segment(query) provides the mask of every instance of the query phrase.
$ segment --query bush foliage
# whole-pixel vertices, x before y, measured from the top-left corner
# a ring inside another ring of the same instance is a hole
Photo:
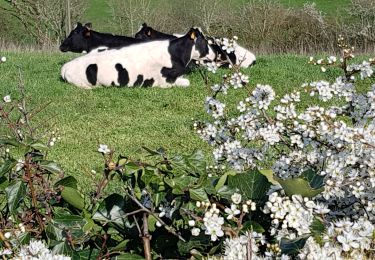
[[[211,86],[212,94],[206,98],[205,109],[213,120],[196,122],[194,126],[199,135],[212,146],[215,164],[211,166],[201,151],[171,155],[161,148],[155,150],[144,147],[151,159],[146,162],[116,153],[105,144],[99,146],[97,151],[103,155],[103,170],[99,172],[97,184],[83,193],[79,183],[74,176],[65,176],[59,164],[48,159],[48,153],[58,138],[54,132],[42,133],[32,120],[44,106],[34,109],[28,108],[25,90],[21,79],[18,99],[6,95],[0,105],[2,129],[0,139],[1,158],[0,169],[0,245],[3,258],[15,257],[93,259],[121,259],[186,258],[201,259],[208,257],[229,259],[296,258],[304,259],[341,258],[373,258],[375,211],[373,205],[375,176],[374,171],[375,154],[374,111],[375,85],[360,90],[356,88],[358,82],[373,77],[374,59],[351,65],[354,50],[339,37],[339,46],[342,56],[316,60],[311,56],[309,64],[318,66],[324,72],[331,67],[338,67],[344,73],[333,82],[321,81],[304,83],[301,89],[305,92],[294,91],[278,98],[270,85],[248,86],[248,78],[235,65],[218,83]],[[220,101],[227,93],[243,87],[249,87],[249,96],[238,104],[236,111],[229,113],[227,106]],[[329,103],[325,106],[300,107],[299,102],[305,96]],[[110,193],[108,184],[114,181],[119,189]],[[202,68],[201,73],[206,82],[210,82],[208,72]],[[215,72],[215,64],[208,64],[211,71]]]

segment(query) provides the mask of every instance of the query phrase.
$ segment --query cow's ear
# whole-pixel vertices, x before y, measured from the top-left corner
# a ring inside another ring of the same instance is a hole
[[[147,27],[147,25],[148,24],[144,23],[143,22],[142,27]]]
[[[192,29],[189,33],[189,35],[191,40],[195,40],[196,38],[196,32],[193,30]]]
[[[92,28],[92,23],[87,23],[83,26],[89,30],[93,29]]]
[[[85,28],[83,33],[84,37],[88,38],[89,37],[91,36],[91,30],[89,28]]]

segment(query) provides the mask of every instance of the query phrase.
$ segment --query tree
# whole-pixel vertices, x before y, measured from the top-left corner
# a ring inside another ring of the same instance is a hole
[[[69,31],[71,27],[71,20],[75,21],[79,19],[84,12],[87,5],[87,0],[39,0],[1,0],[6,4],[0,5],[0,9],[8,13],[22,23],[25,28],[27,33],[31,35],[39,45],[47,46],[60,41]]]

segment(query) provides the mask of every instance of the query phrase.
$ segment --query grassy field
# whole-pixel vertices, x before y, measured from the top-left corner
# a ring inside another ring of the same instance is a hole
[[[0,65],[0,95],[4,96],[9,94],[14,97],[18,96],[17,86],[18,82],[18,68],[22,70],[23,78],[27,93],[30,97],[30,106],[34,107],[51,102],[47,109],[39,115],[39,122],[48,122],[52,129],[58,132],[61,138],[49,155],[50,159],[60,162],[67,173],[77,176],[84,182],[92,169],[98,170],[102,167],[101,155],[96,152],[99,144],[104,143],[116,150],[116,154],[128,155],[138,158],[144,156],[139,153],[142,146],[153,148],[164,147],[171,153],[183,152],[187,154],[196,148],[204,150],[206,154],[210,156],[210,148],[192,131],[192,119],[202,119],[207,118],[204,109],[204,100],[208,93],[198,72],[194,72],[188,75],[192,83],[189,88],[173,88],[167,89],[153,88],[149,89],[133,88],[100,88],[92,90],[83,90],[60,80],[60,69],[63,63],[71,59],[76,55],[68,54],[33,53],[0,53],[8,58],[7,62]],[[244,71],[250,76],[250,87],[246,89],[231,91],[226,100],[229,105],[233,107],[258,83],[269,84],[274,87],[278,95],[285,93],[291,89],[300,87],[302,82],[317,80],[322,78],[333,79],[337,74],[337,70],[322,74],[317,66],[306,65],[307,57],[289,55],[258,57],[257,66]],[[313,99],[305,99],[304,105],[315,104]],[[226,71],[219,71],[212,80],[218,79]]]

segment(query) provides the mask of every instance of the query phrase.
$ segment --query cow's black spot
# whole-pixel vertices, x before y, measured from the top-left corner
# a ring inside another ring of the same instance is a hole
[[[86,75],[88,82],[92,85],[96,85],[97,79],[98,68],[97,64],[91,64],[87,67],[86,71]]]
[[[141,86],[141,85],[143,81],[143,75],[139,75],[138,74],[137,79],[134,83],[133,86],[137,87],[135,86]]]
[[[150,79],[146,79],[143,83],[142,87],[152,87],[154,83],[154,79],[152,78]]]
[[[119,86],[126,86],[129,82],[129,76],[128,71],[124,68],[123,67],[120,63],[117,63],[115,66],[115,67],[118,72],[118,80]]]
[[[166,82],[173,84],[176,80],[176,79],[184,74],[188,71],[187,64],[188,63],[183,63],[179,61],[174,61],[172,57],[172,68],[162,67],[161,71],[160,72],[163,78],[164,77],[166,80]]]

